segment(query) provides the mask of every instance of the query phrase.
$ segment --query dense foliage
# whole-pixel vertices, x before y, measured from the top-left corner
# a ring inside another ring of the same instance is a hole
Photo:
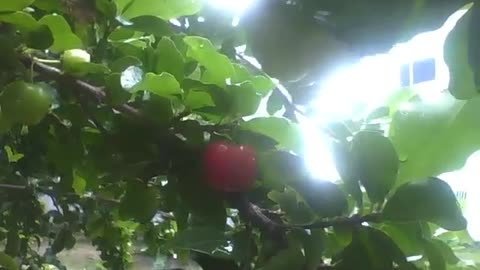
[[[100,251],[105,269],[127,269],[131,263],[132,243],[144,242],[150,256],[174,256],[180,260],[195,260],[205,269],[313,270],[318,269],[477,269],[480,265],[479,252],[465,230],[467,224],[451,187],[435,176],[462,167],[467,157],[480,147],[480,96],[480,57],[479,34],[480,8],[475,0],[413,0],[391,1],[367,0],[258,0],[245,11],[238,26],[232,26],[232,15],[214,8],[199,0],[0,0],[0,126],[2,147],[0,157],[0,243],[0,269],[46,269],[49,264],[64,269],[56,254],[75,245],[76,238],[84,235]],[[335,67],[358,60],[361,56],[382,52],[420,32],[438,29],[452,13],[462,8],[469,9],[448,36],[445,46],[445,59],[451,74],[450,86],[437,104],[424,104],[414,91],[395,99],[366,117],[320,127],[329,134],[340,178],[335,182],[312,178],[304,166],[304,146],[297,117],[308,114],[311,97]],[[246,53],[258,59],[263,69],[257,68],[234,48],[246,44]],[[45,210],[38,199],[43,196],[53,199],[54,209]],[[413,108],[407,112],[398,112],[398,103],[409,100]],[[43,239],[49,239],[50,247],[41,255],[36,248]],[[265,114],[256,114],[263,100],[267,101]],[[387,120],[389,125],[379,125],[377,119]],[[287,91],[271,80],[276,77]]]

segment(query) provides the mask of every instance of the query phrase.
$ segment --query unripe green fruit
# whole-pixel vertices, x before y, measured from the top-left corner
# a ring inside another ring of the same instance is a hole
[[[39,123],[43,119],[50,109],[52,102],[52,97],[46,92],[44,88],[39,85],[22,81],[15,81],[5,86],[0,96],[0,104],[2,112],[2,118],[13,124],[17,123],[29,125],[34,125]]]
[[[90,56],[90,54],[84,50],[80,49],[72,49],[64,52],[61,59],[62,64],[62,68],[64,72],[74,75],[84,75],[85,73],[86,72],[82,71],[81,66],[84,63],[88,63],[91,61]]]

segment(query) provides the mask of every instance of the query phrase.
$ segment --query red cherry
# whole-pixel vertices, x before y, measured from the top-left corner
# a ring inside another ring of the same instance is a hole
[[[245,145],[235,145],[224,142],[213,142],[208,145],[205,150],[203,159],[206,178],[210,186],[218,191],[227,192],[241,192],[249,190],[253,186],[256,176],[256,163],[254,150]]]

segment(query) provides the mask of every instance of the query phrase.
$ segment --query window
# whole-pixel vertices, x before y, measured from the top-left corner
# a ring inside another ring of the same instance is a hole
[[[418,61],[413,63],[413,84],[415,84],[434,80],[435,78],[435,59],[431,58],[427,59],[426,59]]]
[[[401,87],[406,87],[411,85],[410,74],[410,65],[408,64],[403,64],[400,68],[400,83]]]
[[[428,58],[401,65],[400,68],[400,83],[401,87],[406,87],[421,83],[435,80],[436,75],[435,58]]]

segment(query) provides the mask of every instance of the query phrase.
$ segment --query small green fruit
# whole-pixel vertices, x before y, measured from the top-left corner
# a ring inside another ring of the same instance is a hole
[[[52,98],[43,87],[39,85],[22,81],[15,81],[5,86],[0,98],[0,104],[2,111],[2,117],[6,121],[13,124],[17,123],[29,125],[34,125],[39,123],[45,116],[48,113],[52,103]]]
[[[90,54],[84,50],[80,49],[72,49],[64,52],[61,59],[62,65],[63,70],[67,73],[74,75],[78,75],[80,76],[85,74],[85,73],[82,69],[82,64],[86,63],[90,63],[91,59],[90,58]]]

